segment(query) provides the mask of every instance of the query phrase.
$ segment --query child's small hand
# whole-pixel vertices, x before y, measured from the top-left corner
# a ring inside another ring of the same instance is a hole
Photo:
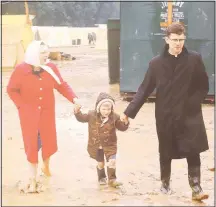
[[[123,123],[124,122],[125,125],[128,125],[129,121],[128,117],[123,113],[123,115],[122,113],[120,119]]]
[[[130,124],[129,123],[129,120],[127,119],[126,119],[122,122],[126,125]]]
[[[79,112],[80,112],[81,106],[80,104],[74,104],[74,112],[75,114]]]

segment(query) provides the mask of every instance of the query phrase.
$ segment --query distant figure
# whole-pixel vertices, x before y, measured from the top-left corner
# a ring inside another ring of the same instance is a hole
[[[92,32],[93,43],[95,46],[96,42],[96,33],[94,32]]]
[[[91,45],[92,40],[93,42],[93,37],[91,33],[88,33],[88,37],[89,45]]]
[[[93,44],[94,46],[96,42],[96,33],[94,32],[90,32],[92,33],[88,33],[88,37],[89,45]]]

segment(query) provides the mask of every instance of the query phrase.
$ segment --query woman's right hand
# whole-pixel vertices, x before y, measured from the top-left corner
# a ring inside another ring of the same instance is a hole
[[[81,106],[80,104],[74,104],[74,112],[75,114],[79,112],[80,112]]]

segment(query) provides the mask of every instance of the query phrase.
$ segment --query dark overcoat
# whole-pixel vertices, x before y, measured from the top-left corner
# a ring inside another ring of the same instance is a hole
[[[156,89],[155,115],[156,119],[156,126],[159,143],[159,153],[172,158],[173,159],[178,159],[186,157],[191,154],[199,153],[209,149],[208,145],[207,136],[202,114],[201,105],[207,94],[209,89],[208,78],[201,56],[201,55],[193,51],[189,51],[184,47],[180,55],[176,57],[172,56],[168,53],[168,45],[166,45],[162,53],[151,60],[143,81],[139,87],[136,94],[124,112],[129,118],[134,118],[151,93]]]

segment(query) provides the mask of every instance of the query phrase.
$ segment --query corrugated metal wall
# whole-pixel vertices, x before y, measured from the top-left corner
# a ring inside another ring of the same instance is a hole
[[[160,53],[161,50],[164,45],[163,35],[164,27],[160,27],[160,23],[167,21],[167,2],[121,2],[121,12],[120,17],[121,21],[120,54],[120,92],[136,92],[138,87],[143,79],[149,63],[150,59]],[[185,24],[187,31],[187,38],[186,45],[188,49],[195,50],[203,55],[202,56],[209,76],[210,86],[209,96],[214,94],[214,69],[215,49],[214,32],[215,22],[214,15],[215,9],[214,2],[187,2],[175,1],[173,4],[173,21],[179,21]]]

